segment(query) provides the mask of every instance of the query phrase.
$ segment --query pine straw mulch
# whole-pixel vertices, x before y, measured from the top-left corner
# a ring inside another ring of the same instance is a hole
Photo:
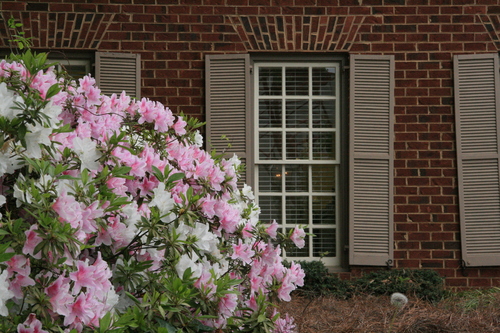
[[[291,302],[283,302],[278,306],[282,314],[288,313],[295,318],[295,324],[299,333],[361,332],[424,333],[449,333],[453,332],[468,333],[481,333],[500,332],[500,293],[489,297],[486,301],[479,300],[477,304],[472,305],[461,298],[456,297],[447,299],[435,304],[430,303],[410,297],[407,305],[398,312],[391,328],[391,321],[396,310],[390,303],[390,296],[355,296],[351,299],[345,300],[324,296],[311,299],[305,297],[295,296]]]

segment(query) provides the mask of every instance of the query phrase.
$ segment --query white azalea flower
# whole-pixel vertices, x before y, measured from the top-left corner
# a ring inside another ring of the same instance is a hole
[[[14,102],[23,100],[17,97],[13,91],[7,89],[7,86],[5,82],[1,82],[0,85],[0,115],[10,120],[16,117],[22,110],[12,108],[15,106]]]
[[[58,117],[62,111],[62,110],[61,106],[56,106],[51,103],[50,101],[42,111],[49,119],[49,126],[52,128],[56,128],[60,121],[59,121]]]
[[[203,137],[198,130],[195,132],[194,143],[197,147],[202,147],[203,145]]]
[[[241,161],[236,154],[233,154],[233,157],[229,160],[233,166],[238,167],[241,163]]]
[[[190,237],[194,236],[196,239],[194,245],[201,250],[210,253],[217,251],[217,236],[211,232],[210,233],[209,226],[206,224],[196,222],[194,228],[186,225],[184,223],[180,223],[179,227],[176,230],[176,232],[179,236],[179,240],[186,240],[190,235]]]
[[[29,124],[27,126],[28,131],[26,134],[25,138],[27,146],[26,149],[26,156],[31,158],[35,158],[37,159],[42,157],[41,152],[40,144],[50,145],[51,143],[49,137],[52,132],[52,128],[46,128],[38,124],[34,126]]]
[[[86,168],[90,170],[97,170],[100,165],[98,160],[101,156],[101,153],[97,149],[96,143],[92,140],[90,138],[86,138],[82,139],[76,136],[73,142],[73,150],[79,155],[81,162],[81,168],[82,170]]]
[[[244,186],[242,190],[242,194],[246,197],[251,200],[254,200],[255,198],[254,194],[253,193],[252,188],[246,184],[244,184]]]
[[[7,277],[7,272],[5,269],[0,276],[0,315],[3,316],[8,316],[8,310],[6,306],[6,301],[14,297],[14,293],[9,290],[9,285]]]
[[[154,196],[152,200],[150,201],[149,206],[151,207],[156,206],[160,211],[161,216],[168,215],[174,207],[175,202],[170,192],[165,190],[165,183],[160,183],[157,188],[153,189]],[[170,222],[171,218],[167,216],[162,218],[162,222]]]
[[[185,254],[182,255],[178,263],[175,268],[180,278],[182,278],[185,272],[188,268],[192,268],[191,269],[192,274],[191,277],[195,278],[199,278],[201,276],[202,272],[202,265],[201,263],[197,263],[195,262],[199,259],[197,255],[193,253],[191,258],[189,255]]]
[[[16,202],[16,206],[19,207],[21,206],[23,202],[30,204],[32,201],[32,196],[30,192],[28,191],[24,191],[20,189],[17,183],[13,186],[14,191],[13,195],[17,200]],[[25,180],[23,175],[20,175],[18,179],[21,181]]]

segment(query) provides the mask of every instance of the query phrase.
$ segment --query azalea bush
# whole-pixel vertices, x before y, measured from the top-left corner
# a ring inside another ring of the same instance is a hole
[[[38,333],[65,332],[294,332],[293,319],[276,312],[273,305],[280,300],[289,301],[291,291],[303,284],[304,274],[299,264],[283,265],[281,255],[286,246],[304,246],[304,231],[298,227],[288,234],[281,233],[277,223],[259,222],[259,212],[250,187],[237,185],[242,166],[237,157],[226,159],[202,149],[203,141],[197,129],[202,125],[195,119],[173,115],[167,107],[145,98],[137,100],[125,94],[104,96],[89,75],[76,81],[46,64],[47,54],[36,54],[28,50],[0,62],[0,332]]]

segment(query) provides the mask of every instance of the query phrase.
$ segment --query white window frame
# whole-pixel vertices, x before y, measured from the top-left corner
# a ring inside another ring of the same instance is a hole
[[[254,136],[253,141],[255,145],[254,154],[254,176],[255,182],[254,191],[258,202],[259,195],[272,196],[279,196],[283,198],[287,196],[308,196],[308,224],[304,225],[306,232],[312,233],[314,229],[335,229],[335,240],[336,247],[335,251],[336,256],[332,257],[324,256],[321,260],[328,266],[341,266],[341,235],[342,229],[340,225],[341,221],[339,212],[340,200],[339,180],[341,157],[341,97],[341,87],[342,81],[340,77],[341,63],[334,61],[322,61],[308,62],[287,61],[283,62],[255,62],[254,67],[256,78],[254,82]],[[259,165],[276,164],[283,166],[281,174],[285,173],[286,165],[304,164],[309,165],[330,165],[335,171],[335,192],[312,192],[312,173],[308,172],[308,192],[286,192],[285,181],[282,176],[282,192],[263,192],[259,190]],[[307,67],[309,71],[309,91],[307,96],[287,95],[285,88],[286,80],[282,80],[282,91],[285,95],[259,96],[259,77],[260,69],[265,67],[281,67],[283,72],[281,77],[285,78],[285,69],[292,67]],[[282,147],[282,160],[261,160],[259,156],[259,133],[269,130],[276,132],[282,131],[282,137],[286,140],[286,132],[304,132],[309,134],[309,158],[297,160],[287,159],[284,143]],[[313,128],[312,119],[312,103],[309,101],[309,122],[308,127],[298,128],[286,128],[285,121],[286,114],[285,109],[287,100],[299,100],[300,98],[308,101],[321,100],[333,100],[335,111],[335,128]],[[267,127],[259,128],[259,101],[266,99],[281,99],[282,109],[282,128]],[[312,95],[312,68],[335,68],[336,74],[335,91],[334,95]],[[333,132],[335,140],[335,158],[330,160],[323,160],[314,159],[312,150],[313,144],[313,132]],[[335,205],[334,209],[335,219],[334,223],[328,224],[313,224],[313,198],[318,196],[335,197]],[[293,256],[293,260],[318,260],[322,257],[313,255],[314,238],[312,234],[307,236],[306,246],[310,255],[301,257]],[[286,232],[297,225],[293,223],[286,223],[286,201],[282,200],[281,231]]]

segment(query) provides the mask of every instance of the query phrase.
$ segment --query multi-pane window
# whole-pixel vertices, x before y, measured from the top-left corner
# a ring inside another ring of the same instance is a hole
[[[297,259],[311,259],[323,257],[326,265],[339,265],[338,193],[340,157],[340,114],[339,63],[257,63],[255,67],[256,71],[255,90],[255,143],[255,190],[262,213],[260,219],[265,222],[276,220],[284,231],[289,231],[297,225],[305,226],[305,230],[312,235],[306,237],[306,244],[304,248],[287,252],[285,256]]]
[[[70,60],[61,60],[57,65],[57,70],[62,71],[60,70],[65,70],[73,79],[77,80],[87,75],[92,72],[91,60],[82,60],[72,59]],[[49,60],[49,64],[50,63],[54,62]]]

